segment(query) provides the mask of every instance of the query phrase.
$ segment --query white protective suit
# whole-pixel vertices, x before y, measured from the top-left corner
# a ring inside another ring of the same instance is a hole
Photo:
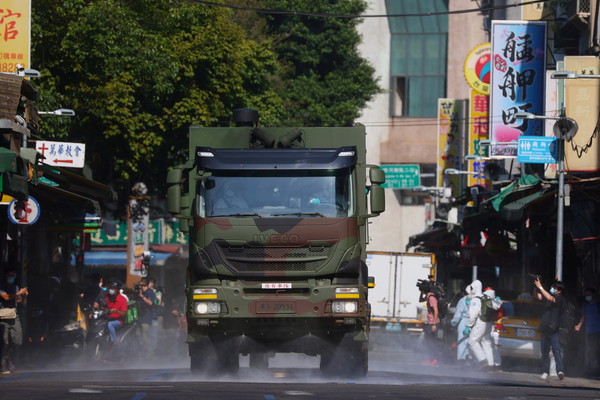
[[[493,351],[490,334],[492,327],[492,323],[483,321],[479,318],[481,313],[482,284],[479,280],[475,280],[467,287],[467,291],[470,301],[468,314],[467,327],[471,328],[468,341],[469,349],[473,358],[482,366],[494,366]]]
[[[455,313],[451,321],[451,325],[457,328],[457,360],[466,360],[469,352],[467,339],[463,340],[464,336],[464,330],[466,327],[468,316],[468,309],[467,300],[468,296],[463,296],[457,304]]]

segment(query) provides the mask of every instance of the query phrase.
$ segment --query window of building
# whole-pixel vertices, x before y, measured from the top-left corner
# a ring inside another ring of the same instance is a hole
[[[414,17],[392,18],[388,19],[391,35],[391,66],[391,106],[390,113],[392,117],[435,117],[437,112],[437,99],[446,97],[446,75],[448,19],[446,15],[425,16],[428,13],[448,11],[447,0],[386,0],[387,14],[424,14],[424,17]]]

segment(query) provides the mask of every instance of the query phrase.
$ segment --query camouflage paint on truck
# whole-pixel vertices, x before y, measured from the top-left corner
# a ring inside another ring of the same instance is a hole
[[[368,275],[366,264],[367,219],[383,212],[383,172],[375,166],[370,166],[371,185],[367,186],[365,156],[365,129],[361,126],[342,128],[255,128],[251,127],[207,128],[191,126],[189,137],[189,162],[169,172],[168,210],[179,218],[182,229],[189,229],[190,257],[186,283],[187,297],[188,339],[192,371],[236,371],[239,366],[239,354],[249,354],[252,367],[267,367],[269,354],[280,352],[297,352],[321,356],[321,370],[326,373],[365,375],[368,367],[367,341],[369,332]],[[370,214],[367,205],[368,195],[371,201]]]

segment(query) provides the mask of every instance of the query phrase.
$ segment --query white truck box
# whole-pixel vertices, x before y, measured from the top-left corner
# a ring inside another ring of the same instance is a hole
[[[433,254],[418,253],[368,252],[366,261],[369,271],[369,276],[375,277],[375,287],[369,290],[369,302],[371,306],[371,315],[372,327],[378,327],[390,331],[397,330],[410,333],[420,333],[426,317],[426,310],[423,303],[419,303],[419,290],[417,286],[418,279],[427,279],[429,275],[435,275],[435,258]]]

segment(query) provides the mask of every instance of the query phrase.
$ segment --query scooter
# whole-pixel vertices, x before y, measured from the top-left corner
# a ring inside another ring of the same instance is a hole
[[[88,313],[87,333],[85,344],[87,357],[90,361],[94,362],[106,360],[116,360],[124,358],[128,358],[137,354],[140,346],[136,336],[136,332],[138,325],[137,321],[124,324],[121,328],[117,330],[117,338],[116,343],[111,343],[108,327],[108,323],[111,319],[107,316],[111,313],[106,309],[94,309]]]

